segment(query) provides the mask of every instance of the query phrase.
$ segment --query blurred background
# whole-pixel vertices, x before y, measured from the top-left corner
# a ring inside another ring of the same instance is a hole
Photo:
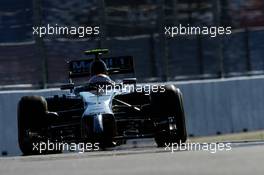
[[[140,82],[150,82],[218,78],[260,74],[264,74],[264,60],[262,56],[264,52],[264,0],[143,0],[139,1],[127,0],[77,0],[71,1],[55,0],[10,0],[0,2],[0,89],[25,88],[38,88],[55,87],[67,81],[67,67],[66,60],[85,58],[82,51],[100,47],[110,49],[110,55],[134,55],[135,62],[136,76]],[[45,26],[48,24],[62,26],[100,26],[100,38],[80,38],[72,36],[59,36],[39,38],[32,35],[32,26]],[[232,35],[211,38],[207,36],[178,36],[174,38],[164,38],[164,26],[169,25],[177,26],[179,24],[197,26],[232,26]]]

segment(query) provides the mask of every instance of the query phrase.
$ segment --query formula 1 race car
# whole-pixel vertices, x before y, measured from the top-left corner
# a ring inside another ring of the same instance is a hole
[[[119,83],[112,81],[107,75],[117,74],[134,73],[134,69],[133,58],[129,56],[104,58],[100,55],[107,53],[108,49],[96,49],[85,52],[89,55],[94,55],[94,59],[76,60],[68,62],[69,68],[69,83],[60,87],[66,95],[57,95],[45,98],[41,96],[25,96],[21,98],[18,104],[18,137],[20,149],[25,155],[34,154],[39,154],[38,150],[34,150],[34,143],[51,141],[56,142],[73,143],[98,143],[102,149],[122,144],[128,139],[143,138],[154,138],[158,147],[162,147],[169,143],[182,143],[186,141],[187,137],[183,104],[182,94],[179,89],[172,85],[153,85],[149,86],[136,84],[136,78],[128,78]],[[86,77],[91,77],[88,82],[78,86],[73,83],[73,78]],[[105,66],[108,72],[95,72]],[[45,154],[50,153],[54,153],[54,151],[46,150]],[[94,75],[90,76],[94,70]]]

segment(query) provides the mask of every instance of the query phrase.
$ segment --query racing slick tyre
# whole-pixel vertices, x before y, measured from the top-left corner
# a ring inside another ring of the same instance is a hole
[[[18,121],[18,136],[19,146],[23,154],[25,155],[40,154],[38,150],[34,149],[34,147],[33,143],[39,143],[42,141],[36,138],[39,136],[33,136],[34,134],[32,133],[36,133],[42,128],[46,125],[45,116],[45,115],[47,111],[47,103],[45,99],[43,97],[39,96],[25,96],[23,97],[22,97],[18,104],[18,113],[17,117]]]
[[[167,85],[162,88],[159,88],[158,92],[151,93],[150,98],[150,104],[152,116],[156,119],[156,125],[155,123],[156,132],[154,137],[158,147],[162,147],[167,144],[174,143],[184,143],[187,138],[187,134],[185,122],[185,115],[183,106],[183,102],[182,93],[173,85]]]

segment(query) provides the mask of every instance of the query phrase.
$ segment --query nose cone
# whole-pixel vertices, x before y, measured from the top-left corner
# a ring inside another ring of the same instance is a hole
[[[82,133],[81,137],[87,141],[95,143],[95,142],[100,144],[101,147],[113,145],[112,144],[114,136],[116,136],[116,123],[113,114],[96,114],[94,115],[84,115],[82,119],[81,129]]]
[[[94,130],[94,133],[103,133],[103,118],[101,114],[97,114],[99,115],[94,115],[93,119],[94,123],[93,121],[94,125],[94,129],[93,127]]]
[[[84,115],[82,118],[82,127],[85,131],[87,136],[88,133],[89,134],[96,134],[103,133],[103,119],[102,114],[96,114],[92,115]]]

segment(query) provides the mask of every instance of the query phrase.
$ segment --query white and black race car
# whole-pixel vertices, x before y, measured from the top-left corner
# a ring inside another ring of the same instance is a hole
[[[134,73],[133,58],[129,56],[121,57],[99,58],[101,54],[106,53],[107,49],[94,49],[85,53],[95,55],[95,59],[77,60],[69,61],[69,77],[70,83],[62,86],[61,89],[67,92],[66,94],[61,96],[57,95],[45,98],[41,96],[26,96],[22,97],[18,104],[18,136],[20,149],[25,155],[32,154],[39,154],[39,151],[33,149],[34,143],[51,141],[56,142],[73,143],[98,143],[101,148],[112,147],[124,143],[127,139],[144,138],[154,137],[158,147],[161,147],[168,143],[182,143],[186,141],[187,137],[183,104],[181,91],[173,85],[156,85],[158,87],[148,86],[148,89],[152,88],[150,93],[144,93],[145,87],[138,90],[139,86],[134,78],[125,79],[120,83],[113,82],[107,75],[115,74]],[[94,80],[79,86],[72,84],[72,79],[76,77],[90,76],[91,72],[91,66],[96,61],[103,62],[107,67],[107,73],[95,75]],[[42,153],[55,153],[53,151],[48,150]]]

